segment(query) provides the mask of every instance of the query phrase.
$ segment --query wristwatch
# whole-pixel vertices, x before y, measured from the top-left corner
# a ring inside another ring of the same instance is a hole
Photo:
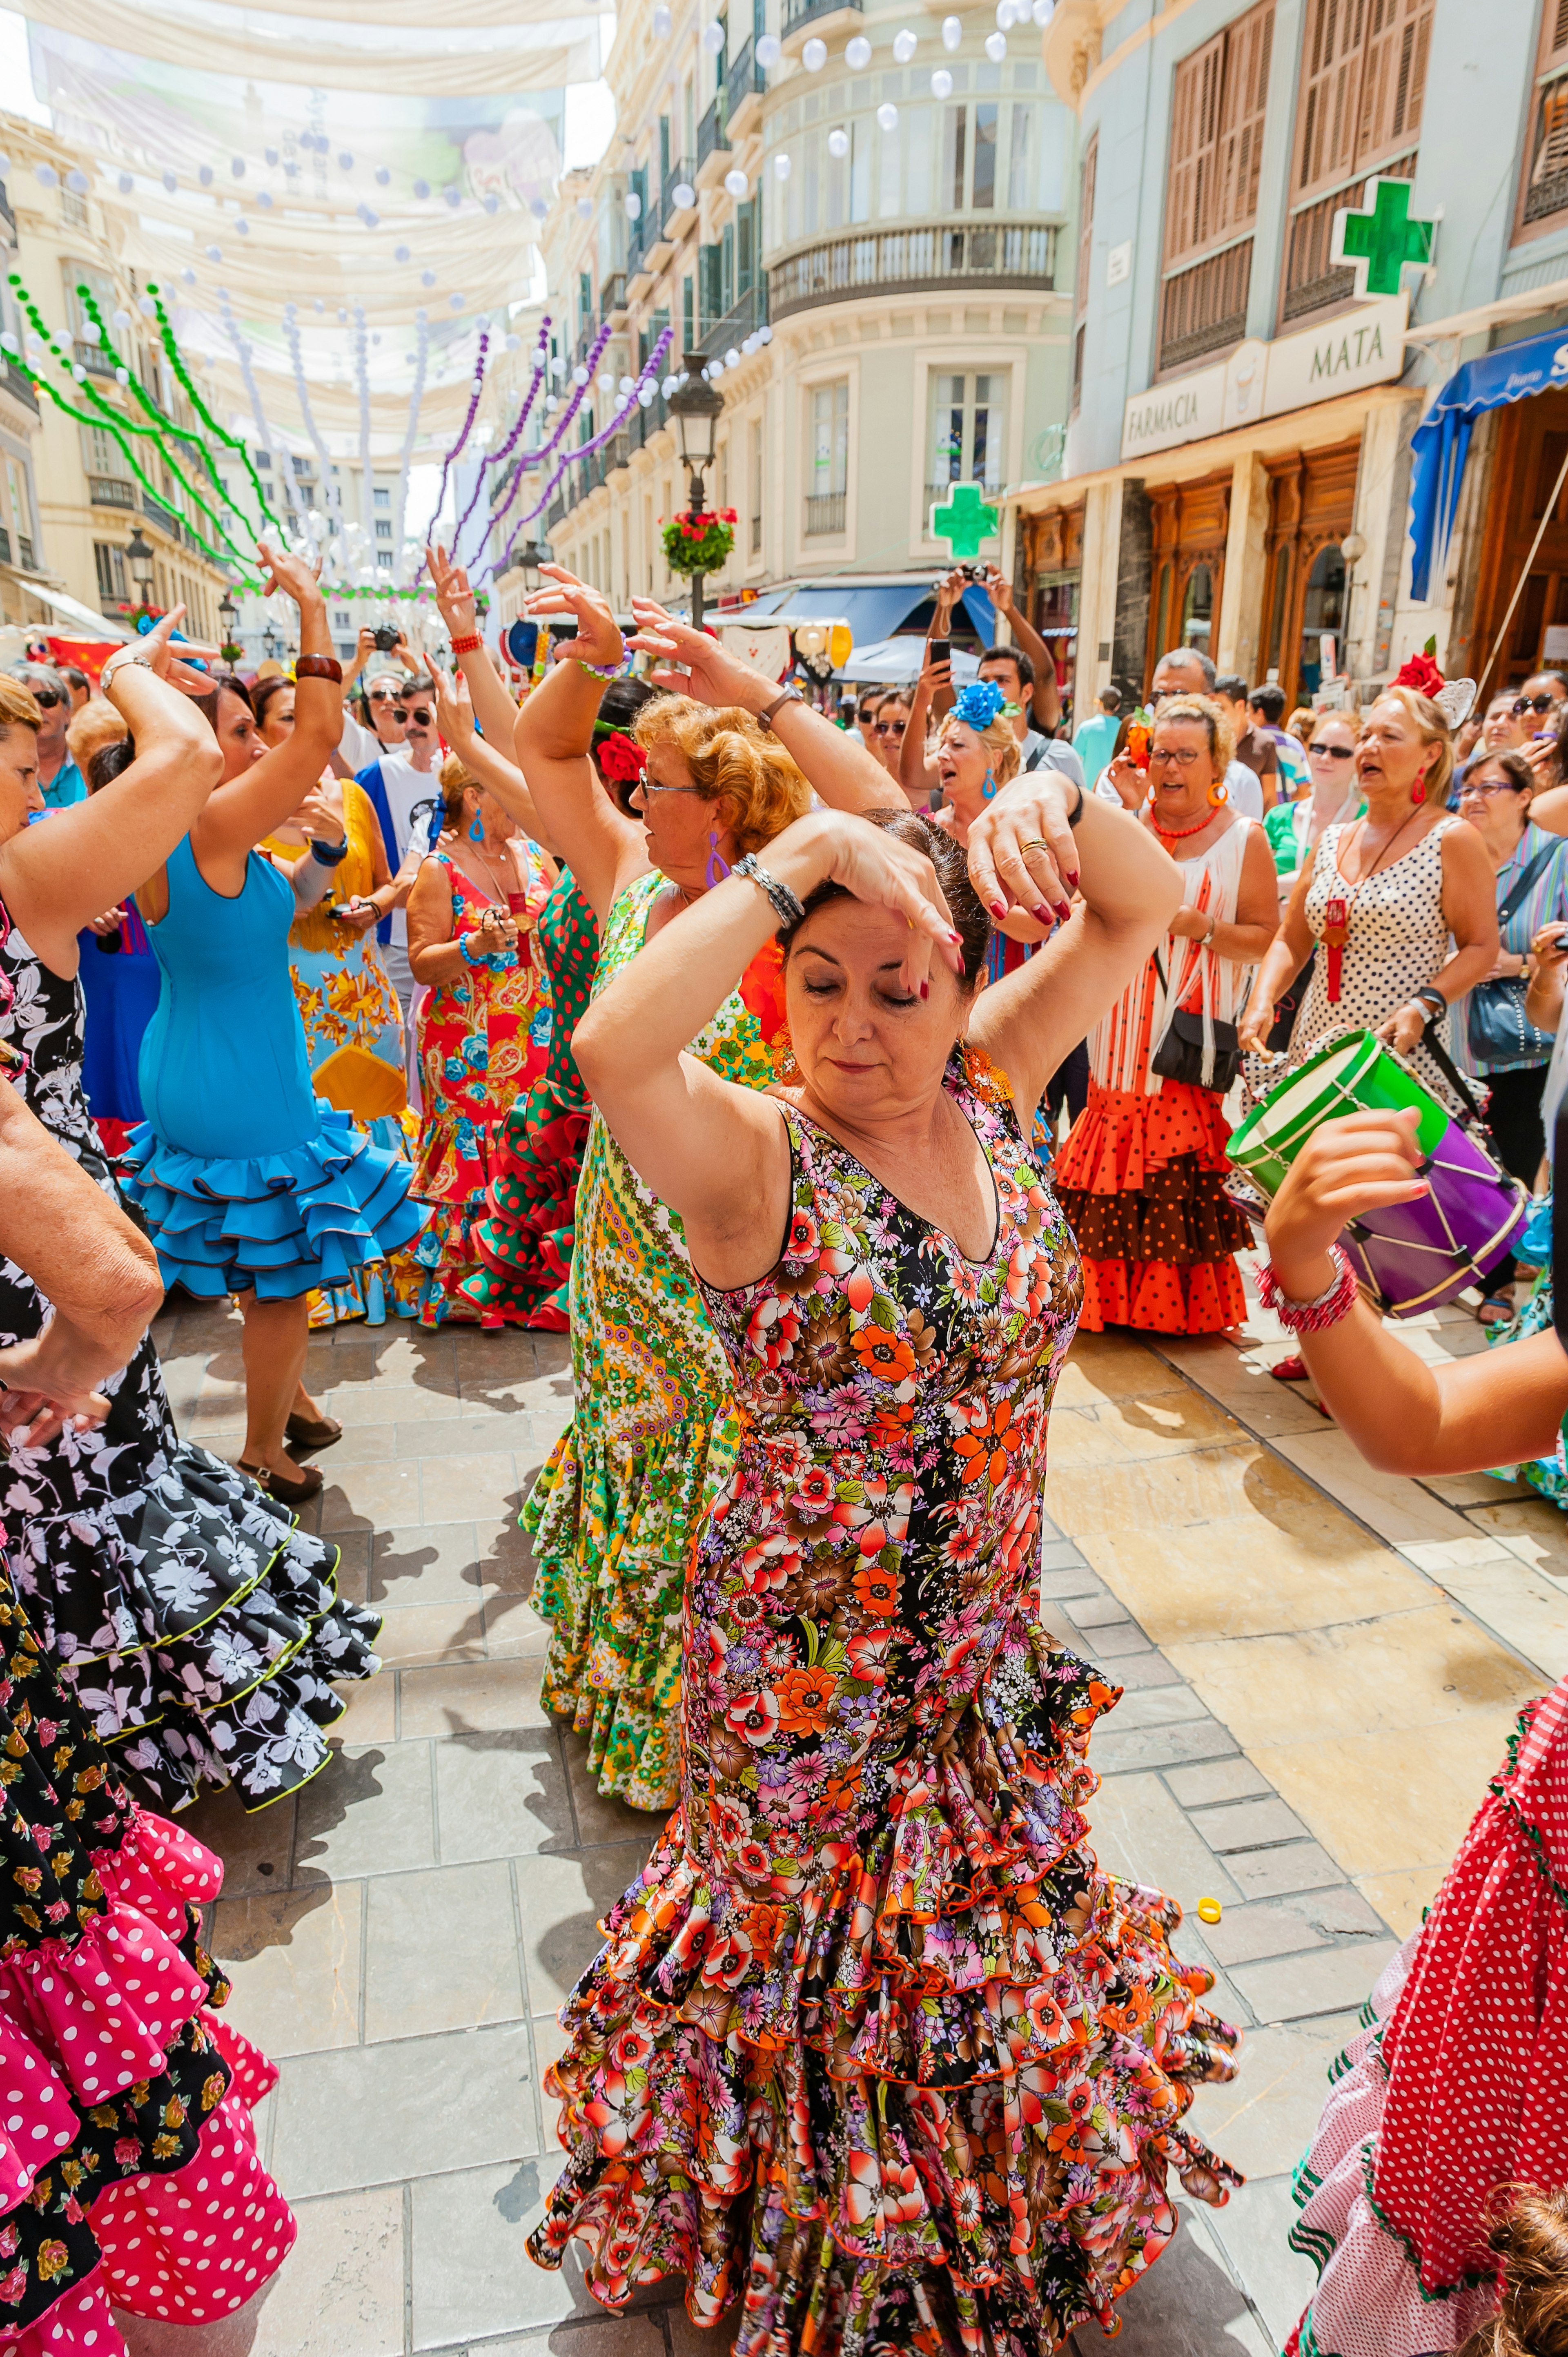
[[[771,733],[774,716],[785,705],[793,702],[804,702],[805,698],[798,685],[789,683],[780,693],[757,716],[758,724],[763,729]]]

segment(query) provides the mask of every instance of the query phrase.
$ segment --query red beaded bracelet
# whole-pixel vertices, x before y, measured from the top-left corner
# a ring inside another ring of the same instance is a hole
[[[474,633],[461,638],[453,638],[450,642],[451,652],[456,656],[478,651],[484,643],[481,634]]]
[[[1256,1274],[1261,1304],[1273,1312],[1289,1330],[1297,1333],[1319,1332],[1345,1319],[1358,1298],[1359,1286],[1354,1269],[1338,1243],[1329,1246],[1329,1254],[1337,1272],[1335,1281],[1319,1296],[1306,1303],[1293,1300],[1283,1293],[1271,1262],[1262,1265]]]

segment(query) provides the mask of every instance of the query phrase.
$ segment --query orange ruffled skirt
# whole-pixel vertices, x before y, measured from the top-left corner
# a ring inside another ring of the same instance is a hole
[[[1183,1336],[1219,1331],[1244,1321],[1247,1304],[1234,1253],[1251,1241],[1250,1223],[1223,1190],[1230,1131],[1215,1092],[1167,1079],[1155,1095],[1109,1087],[1091,1078],[1086,1109],[1071,1131],[1057,1166],[1058,1192],[1082,1254],[1085,1296],[1079,1328],[1098,1333],[1110,1324]]]

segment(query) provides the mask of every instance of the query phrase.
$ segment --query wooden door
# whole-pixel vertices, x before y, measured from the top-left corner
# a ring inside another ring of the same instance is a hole
[[[1144,682],[1146,694],[1161,654],[1182,643],[1194,644],[1211,656],[1221,603],[1232,476],[1229,469],[1192,482],[1150,489],[1153,545],[1149,628]],[[1199,618],[1208,616],[1207,630]]]
[[[1334,551],[1352,529],[1360,445],[1353,440],[1318,451],[1298,452],[1266,463],[1270,479],[1270,516],[1262,629],[1259,637],[1259,678],[1275,671],[1290,708],[1304,698],[1304,662],[1313,669],[1312,658],[1305,653],[1309,601],[1315,635],[1326,625],[1343,639],[1343,598],[1337,618],[1320,584],[1314,586],[1314,570],[1326,553]]]
[[[1450,668],[1466,670],[1479,680],[1483,696],[1519,686],[1527,676],[1543,667],[1568,668],[1555,638],[1549,656],[1547,633],[1568,629],[1568,482],[1552,497],[1568,453],[1568,391],[1554,391],[1522,400],[1498,412],[1493,479],[1487,500],[1474,619],[1468,642],[1451,656]],[[1500,647],[1498,639],[1522,574],[1523,581]],[[1533,559],[1530,550],[1551,501],[1551,512]]]

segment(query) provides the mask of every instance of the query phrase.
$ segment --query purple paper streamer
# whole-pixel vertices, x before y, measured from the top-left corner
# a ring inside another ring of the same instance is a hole
[[[594,370],[612,333],[607,324],[601,328],[589,351],[582,385],[575,384],[566,406],[553,435],[534,452],[527,454],[520,461],[517,479],[498,513],[490,519],[487,535],[492,537],[514,503],[522,485],[526,470],[539,466],[552,454],[574,421],[586,396]]]
[[[456,440],[444,457],[437,500],[424,537],[427,547],[440,513],[451,466],[462,453],[474,425],[482,393],[489,339],[488,328],[480,331],[474,377],[474,386],[464,425]],[[416,587],[428,561],[423,557],[414,574],[413,586]]]
[[[636,397],[634,393],[603,430],[569,452],[546,483],[538,503],[519,520],[499,563],[493,568],[496,575],[504,573],[520,533],[548,504],[554,489],[572,464],[601,447],[621,429]],[[659,369],[673,339],[672,330],[663,330],[639,377],[638,385],[658,382]]]
[[[480,498],[487,470],[504,464],[522,434],[544,375],[548,347],[549,316],[545,315],[541,324],[532,374],[512,430],[499,449],[483,460],[478,472],[474,492],[455,530],[451,552],[452,562],[457,563],[462,535]]]

